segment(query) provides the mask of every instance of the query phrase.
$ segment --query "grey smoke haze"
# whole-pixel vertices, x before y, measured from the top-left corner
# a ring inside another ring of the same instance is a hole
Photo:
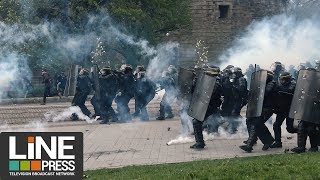
[[[249,64],[259,64],[261,68],[269,69],[272,63],[276,61],[279,61],[285,64],[286,66],[293,65],[297,66],[301,63],[308,61],[313,61],[320,58],[320,25],[319,20],[320,16],[316,15],[312,17],[300,18],[293,13],[289,15],[284,14],[267,18],[260,21],[254,22],[247,28],[245,34],[234,42],[234,45],[222,54],[219,59],[222,62],[221,67],[223,68],[230,64],[241,67],[242,69],[246,69]]]
[[[73,63],[80,63],[86,60],[90,59],[91,53],[97,44],[97,38],[104,42],[104,45],[108,45],[109,50],[116,49],[119,44],[124,44],[129,47],[128,52],[134,47],[144,60],[150,61],[148,69],[148,75],[153,78],[160,77],[163,69],[167,68],[169,62],[175,54],[173,53],[173,48],[178,46],[178,44],[170,43],[166,44],[162,44],[156,47],[149,44],[147,40],[137,38],[124,33],[120,29],[126,29],[122,27],[120,28],[112,23],[110,17],[105,14],[97,14],[95,15],[88,15],[88,20],[85,24],[85,32],[81,33],[68,33],[63,25],[56,22],[47,22],[37,25],[26,24],[28,23],[10,25],[0,22],[0,41],[2,50],[0,52],[3,57],[0,59],[1,70],[5,76],[0,78],[0,97],[6,96],[6,91],[11,83],[11,89],[19,89],[20,87],[13,86],[14,82],[18,80],[17,72],[28,72],[23,75],[29,80],[33,77],[27,64],[31,58],[29,53],[30,52],[38,56],[33,58],[38,58],[39,62],[38,66],[53,67],[56,61],[62,61],[66,65]],[[41,49],[39,46],[31,47],[32,42],[41,44]],[[25,1],[23,8],[30,8],[33,6],[28,6]],[[24,66],[18,66],[18,64],[24,64]],[[8,58],[16,58],[13,60]],[[25,87],[24,83],[22,86]]]
[[[293,17],[289,17],[285,15],[281,15],[265,19],[259,22],[255,22],[248,27],[247,32],[244,36],[237,40],[234,46],[227,50],[219,59],[223,62],[222,67],[224,67],[228,64],[235,64],[235,65],[245,69],[250,64],[258,64],[263,68],[269,69],[271,64],[276,61],[281,61],[287,66],[291,64],[296,66],[303,62],[315,59],[320,57],[319,45],[320,39],[320,23],[314,19],[310,19],[298,20]]]

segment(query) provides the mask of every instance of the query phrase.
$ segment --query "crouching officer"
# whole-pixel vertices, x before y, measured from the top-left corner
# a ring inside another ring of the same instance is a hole
[[[277,90],[276,99],[275,97],[276,104],[275,113],[277,114],[276,119],[273,125],[273,126],[275,141],[270,147],[273,148],[280,148],[282,147],[281,136],[281,126],[284,120],[286,120],[287,131],[290,133],[297,133],[297,129],[293,126],[294,119],[289,118],[289,113],[293,95],[296,85],[295,81],[292,80],[292,76],[288,72],[284,72],[280,74],[279,79],[279,87],[278,85]]]
[[[193,96],[190,105],[188,113],[193,118],[193,124],[195,139],[196,143],[189,147],[195,149],[204,149],[205,145],[203,137],[203,122],[210,116],[219,114],[219,108],[221,104],[222,86],[221,86],[219,77],[220,73],[220,69],[215,66],[211,66],[202,73],[197,79],[196,85],[194,89]]]
[[[89,71],[86,69],[81,69],[79,73],[79,75],[77,79],[76,90],[75,96],[74,97],[72,101],[72,106],[77,106],[81,109],[82,113],[89,117],[91,117],[91,113],[85,105],[85,102],[87,98],[91,91],[92,85],[93,83],[89,77]],[[78,118],[76,114],[73,114],[72,117],[73,120],[78,120]]]

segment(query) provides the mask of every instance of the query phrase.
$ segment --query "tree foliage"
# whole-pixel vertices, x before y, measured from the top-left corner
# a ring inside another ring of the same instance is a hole
[[[87,26],[91,15],[110,16],[113,24],[117,26],[121,31],[134,36],[138,39],[147,39],[152,45],[156,45],[161,42],[161,38],[168,32],[188,27],[190,23],[190,19],[188,11],[188,0],[40,0],[31,0],[27,1],[23,0],[5,0],[0,2],[0,12],[1,22],[9,25],[18,24],[29,26],[30,25],[36,25],[46,23],[53,23],[60,27],[57,35],[65,34],[61,37],[74,37],[95,31],[93,27],[88,28]],[[36,41],[32,41],[22,46],[15,46],[10,48],[28,55],[32,68],[38,68],[43,65],[49,66],[53,69],[62,69],[66,67],[66,63],[71,57],[61,52],[61,48],[55,46],[51,40],[56,38],[55,34],[52,38],[40,38]],[[109,44],[103,44],[106,48],[106,54],[115,55],[114,51],[119,54],[128,62],[141,58],[141,56],[134,47],[131,46],[115,39],[113,45]],[[93,49],[87,51],[87,56],[90,57]],[[92,39],[87,42],[96,42],[96,39]],[[96,44],[91,46],[95,48]],[[102,32],[94,32],[98,34]]]

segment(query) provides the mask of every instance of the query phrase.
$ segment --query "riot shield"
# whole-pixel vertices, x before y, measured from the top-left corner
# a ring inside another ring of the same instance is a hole
[[[200,121],[204,121],[205,115],[208,108],[215,85],[216,81],[216,77],[209,76],[209,75],[204,74],[199,77],[201,78],[197,80],[197,81],[195,89],[193,93],[193,96],[189,107],[188,114],[190,116]]]
[[[246,116],[248,118],[256,117],[260,117],[262,113],[263,104],[264,100],[265,91],[267,78],[267,71],[265,70],[260,70],[255,72],[254,72],[251,77],[250,91],[249,92],[247,109]]]
[[[185,69],[181,67],[180,66],[178,77],[178,84],[179,92],[181,96],[185,96],[191,94],[193,84],[194,76],[195,76],[193,72],[190,70]]]
[[[295,119],[295,121],[300,121],[300,120],[318,124],[320,124],[320,72],[319,72],[315,70],[300,70],[295,91],[294,94],[290,110],[289,117]]]

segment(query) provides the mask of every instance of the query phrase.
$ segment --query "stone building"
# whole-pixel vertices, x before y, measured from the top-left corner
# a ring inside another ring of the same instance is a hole
[[[218,57],[224,50],[228,48],[234,39],[241,34],[248,25],[255,20],[261,19],[264,17],[280,14],[285,8],[285,0],[191,0],[190,7],[191,23],[191,29],[184,32],[174,32],[170,34],[169,39],[180,42],[179,57],[179,65],[184,66],[194,65],[196,58],[195,46],[198,40],[204,41],[206,47],[208,47],[208,58],[209,62],[214,61],[218,61]]]

